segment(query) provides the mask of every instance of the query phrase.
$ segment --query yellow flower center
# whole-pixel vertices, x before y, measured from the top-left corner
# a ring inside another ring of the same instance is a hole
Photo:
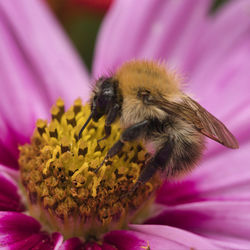
[[[89,105],[82,106],[81,100],[77,99],[69,110],[65,113],[63,100],[59,99],[51,109],[52,119],[50,123],[43,120],[38,120],[30,143],[20,147],[20,155],[19,159],[22,189],[27,201],[28,212],[41,222],[45,229],[51,232],[56,231],[61,232],[66,239],[77,236],[87,240],[91,238],[99,239],[102,234],[110,230],[126,228],[127,224],[145,214],[145,209],[152,201],[155,190],[159,187],[160,181],[157,175],[144,185],[138,187],[136,191],[131,191],[139,176],[148,155],[140,143],[127,143],[121,153],[108,160],[95,174],[95,169],[101,164],[108,151],[119,138],[121,133],[119,123],[112,125],[112,133],[108,138],[98,143],[98,139],[104,137],[104,126],[105,118],[101,118],[97,123],[91,121],[84,131],[80,140],[78,140],[79,131],[90,114]]]

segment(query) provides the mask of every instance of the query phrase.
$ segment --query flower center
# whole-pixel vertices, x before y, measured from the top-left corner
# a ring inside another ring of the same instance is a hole
[[[51,109],[52,119],[50,123],[43,120],[38,120],[30,143],[20,147],[20,156],[19,160],[21,175],[22,190],[26,197],[29,213],[41,222],[45,229],[51,231],[59,231],[67,238],[77,236],[86,240],[90,238],[99,239],[102,234],[110,230],[126,228],[127,224],[133,222],[135,218],[145,213],[145,209],[152,201],[155,190],[159,187],[160,181],[157,175],[144,185],[139,186],[133,193],[131,191],[139,176],[144,163],[148,155],[139,143],[127,143],[120,154],[113,157],[95,173],[95,169],[100,165],[112,145],[119,139],[121,133],[118,122],[112,126],[112,133],[108,138],[98,143],[98,139],[104,137],[104,127],[105,119],[101,118],[97,123],[91,121],[84,131],[80,140],[78,140],[78,134],[82,126],[90,114],[89,105],[82,106],[81,100],[77,99],[69,110],[65,113],[63,100],[59,99]]]

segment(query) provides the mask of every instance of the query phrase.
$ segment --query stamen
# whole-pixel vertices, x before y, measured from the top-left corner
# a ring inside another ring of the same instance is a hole
[[[78,137],[80,129],[90,114],[89,105],[82,106],[80,98],[76,100],[71,108],[65,112],[63,100],[59,99],[51,110],[52,119],[50,123],[43,120],[38,120],[30,143],[20,147],[20,152],[19,165],[20,163],[22,189],[27,199],[27,205],[30,214],[41,221],[46,230],[61,232],[65,238],[78,236],[85,239],[94,238],[99,239],[103,233],[116,229],[123,229],[137,217],[140,211],[153,201],[154,193],[160,184],[159,175],[154,176],[147,184],[141,186],[134,192],[130,192],[135,184],[143,167],[145,160],[149,156],[140,143],[126,143],[121,153],[106,161],[96,174],[95,171],[105,157],[108,151],[119,138],[121,131],[118,123],[112,125],[112,133],[108,138],[98,143],[98,139],[104,137],[104,127],[105,119],[101,118],[97,123],[91,121],[83,132],[80,140]]]

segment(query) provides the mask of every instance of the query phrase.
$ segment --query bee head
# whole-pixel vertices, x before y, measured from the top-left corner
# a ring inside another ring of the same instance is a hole
[[[92,118],[96,123],[103,115],[107,114],[110,109],[114,104],[116,97],[116,95],[115,84],[113,83],[111,78],[100,78],[96,83],[92,96],[90,100],[91,110],[90,116],[89,117],[81,129],[78,136],[80,138],[83,131],[86,127]]]
[[[96,123],[103,115],[107,114],[110,109],[114,103],[115,99],[115,87],[113,83],[110,78],[101,78],[96,84],[96,86],[91,99],[91,106],[92,118]]]

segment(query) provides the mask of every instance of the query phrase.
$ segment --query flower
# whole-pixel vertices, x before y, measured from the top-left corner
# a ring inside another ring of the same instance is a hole
[[[1,85],[0,136],[0,186],[1,190],[0,201],[0,245],[6,248],[25,249],[32,248],[45,249],[49,247],[65,249],[76,249],[81,247],[99,249],[117,248],[122,249],[180,249],[184,248],[211,249],[245,249],[250,247],[249,236],[250,232],[249,221],[250,200],[249,141],[250,96],[249,85],[249,14],[250,7],[248,1],[231,1],[212,14],[208,14],[211,3],[209,0],[183,2],[179,1],[145,0],[139,9],[132,0],[117,0],[106,17],[97,42],[92,75],[96,77],[116,68],[124,61],[133,58],[167,59],[168,63],[187,77],[189,83],[187,90],[199,98],[200,103],[224,122],[238,139],[240,146],[240,150],[232,151],[212,141],[208,142],[207,150],[199,167],[190,175],[179,182],[165,182],[157,196],[157,204],[160,205],[159,213],[142,224],[130,225],[130,230],[115,230],[104,235],[102,247],[95,243],[83,243],[77,237],[63,241],[62,235],[55,232],[50,235],[43,231],[38,221],[25,214],[17,188],[18,169],[17,158],[17,146],[29,140],[38,118],[47,118],[50,107],[60,95],[65,100],[67,107],[81,93],[83,100],[87,99],[89,92],[87,85],[89,77],[60,29],[41,1],[31,1],[28,6],[25,1],[0,1],[1,63],[0,81]]]

